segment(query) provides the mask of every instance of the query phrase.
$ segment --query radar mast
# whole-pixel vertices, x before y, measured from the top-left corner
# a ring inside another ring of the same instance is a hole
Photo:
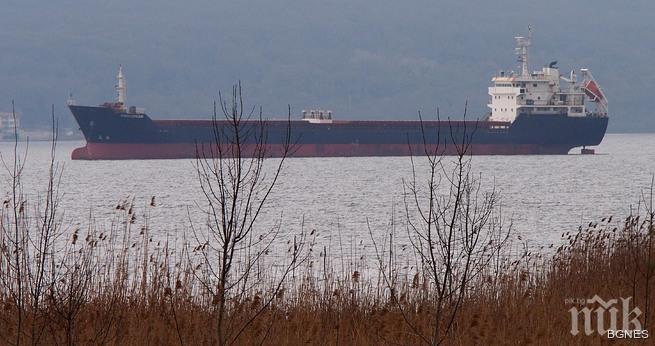
[[[119,69],[117,77],[118,81],[118,83],[116,87],[117,95],[117,102],[122,105],[120,106],[124,109],[126,102],[126,89],[124,76],[123,72],[122,65],[119,65]]]
[[[528,28],[528,37],[519,36],[515,37],[517,44],[516,52],[517,54],[517,60],[521,65],[521,77],[527,77],[530,75],[529,66],[529,57],[528,48],[530,47],[532,39],[532,29],[530,25]]]

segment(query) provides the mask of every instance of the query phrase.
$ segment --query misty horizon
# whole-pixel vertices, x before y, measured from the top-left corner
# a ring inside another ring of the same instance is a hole
[[[302,109],[319,108],[333,109],[336,119],[416,119],[419,109],[428,117],[439,107],[442,117],[461,118],[468,99],[468,118],[480,118],[487,113],[489,79],[500,71],[518,70],[514,49],[514,35],[525,35],[529,24],[535,29],[530,64],[534,71],[556,59],[564,76],[572,69],[590,68],[609,98],[610,132],[651,132],[655,122],[645,102],[633,102],[645,98],[654,68],[649,61],[654,49],[649,34],[655,27],[648,17],[655,4],[643,0],[620,5],[607,1],[586,1],[574,4],[562,1],[526,5],[517,1],[460,3],[453,1],[400,4],[390,1],[333,1],[326,3],[286,0],[273,3],[257,0],[236,3],[201,1],[183,4],[171,1],[133,3],[123,0],[95,3],[70,0],[54,4],[31,1],[10,1],[0,16],[5,26],[1,35],[6,53],[0,59],[0,71],[7,81],[0,86],[4,104],[0,104],[0,111],[9,111],[14,98],[24,127],[48,127],[51,103],[63,127],[77,127],[65,104],[70,92],[78,104],[93,105],[114,100],[117,66],[123,65],[127,77],[127,104],[145,108],[151,117],[160,119],[209,117],[220,90],[227,93],[235,82],[241,80],[247,105],[262,107],[265,115],[285,115],[289,104],[295,117]]]

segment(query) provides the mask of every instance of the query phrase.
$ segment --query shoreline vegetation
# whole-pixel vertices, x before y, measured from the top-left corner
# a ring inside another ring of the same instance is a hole
[[[69,229],[59,207],[62,166],[55,161],[57,129],[53,111],[52,151],[49,171],[44,173],[44,192],[35,200],[27,200],[21,178],[26,152],[20,152],[16,143],[13,153],[2,153],[5,197],[0,215],[0,345],[104,344],[113,345],[226,345],[237,344],[293,345],[300,344],[393,345],[594,344],[607,342],[607,335],[596,332],[586,335],[582,319],[578,335],[572,335],[572,307],[596,295],[606,300],[631,297],[630,306],[639,307],[641,328],[653,332],[654,219],[652,186],[630,215],[608,217],[563,234],[562,246],[536,251],[510,243],[511,227],[502,217],[497,190],[481,186],[466,153],[471,133],[445,137],[460,149],[453,159],[444,160],[438,148],[423,148],[411,158],[413,175],[403,182],[406,217],[390,230],[367,229],[376,254],[375,269],[335,263],[340,254],[315,245],[315,231],[285,232],[281,221],[266,230],[258,226],[257,218],[284,167],[286,155],[273,163],[266,159],[265,128],[260,112],[245,112],[239,84],[214,109],[214,120],[224,116],[231,126],[215,128],[216,146],[200,152],[195,167],[204,200],[199,205],[207,219],[201,224],[190,223],[183,245],[153,239],[148,223],[149,211],[157,207],[156,196],[143,208],[128,200],[117,203],[111,224],[106,228],[95,227],[92,214],[88,229]],[[416,160],[427,160],[428,180],[417,178]],[[240,144],[246,136],[255,138],[257,145],[246,154]],[[410,244],[397,244],[396,232],[405,232]],[[292,154],[294,137],[288,132],[285,153]]]

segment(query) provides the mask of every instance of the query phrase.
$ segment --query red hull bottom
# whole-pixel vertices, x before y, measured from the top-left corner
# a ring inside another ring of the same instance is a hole
[[[189,143],[163,144],[119,144],[89,143],[85,146],[72,151],[72,160],[112,160],[135,159],[167,159],[196,158],[198,150],[195,144]],[[300,144],[293,147],[289,156],[294,157],[354,157],[377,156],[395,156],[424,155],[425,151],[423,145],[413,145],[410,151],[408,144]],[[569,146],[548,146],[533,144],[472,144],[469,148],[470,153],[474,155],[516,155],[551,154],[567,154],[570,148]],[[280,157],[284,151],[284,147],[280,145],[267,145],[266,156],[271,157]],[[454,145],[442,146],[438,151],[444,155],[457,155],[457,149]],[[245,157],[254,150],[252,145],[246,145],[243,152]],[[205,150],[205,156],[211,156],[209,148]]]

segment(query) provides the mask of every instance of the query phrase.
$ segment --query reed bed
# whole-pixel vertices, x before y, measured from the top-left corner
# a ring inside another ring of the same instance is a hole
[[[34,260],[44,255],[52,264],[46,265],[42,289],[37,297],[34,279],[36,265],[22,262],[24,278],[17,278],[11,239],[3,238],[0,292],[0,343],[5,344],[146,344],[175,345],[216,344],[216,301],[203,287],[192,247],[173,249],[167,244],[153,243],[146,227],[134,221],[135,207],[126,201],[117,206],[115,223],[107,230],[71,230],[56,254],[37,254],[31,244],[39,237],[31,236],[22,251],[33,251]],[[606,342],[605,335],[571,335],[570,299],[597,295],[608,298],[633,297],[632,302],[644,312],[641,318],[644,328],[652,331],[652,277],[655,270],[652,251],[653,212],[643,212],[618,221],[610,217],[563,235],[563,245],[536,254],[527,250],[504,258],[495,270],[488,270],[471,282],[444,344],[463,345],[490,344],[585,344]],[[380,282],[380,276],[370,271],[340,272],[327,263],[316,269],[317,261],[306,262],[284,281],[281,289],[276,290],[270,268],[264,262],[257,281],[244,296],[231,298],[227,310],[228,321],[236,326],[261,309],[256,319],[239,333],[236,344],[421,344],[433,328],[434,286],[418,272],[404,271],[391,286]],[[24,293],[17,303],[17,282],[21,282]]]

